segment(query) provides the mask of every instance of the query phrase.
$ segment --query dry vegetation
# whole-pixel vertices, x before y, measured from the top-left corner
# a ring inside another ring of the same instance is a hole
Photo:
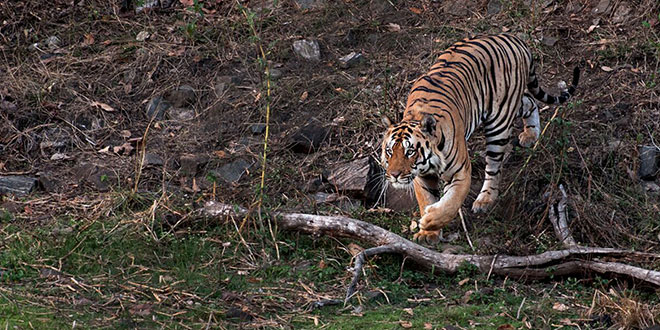
[[[640,146],[660,141],[660,5],[654,0],[595,0],[501,1],[501,11],[487,15],[488,1],[312,1],[312,8],[302,8],[297,1],[197,1],[135,13],[135,6],[149,1],[55,1],[0,1],[0,175],[38,176],[41,187],[28,197],[3,196],[0,206],[0,326],[72,326],[142,327],[313,326],[340,327],[343,321],[353,325],[424,326],[495,327],[509,323],[516,327],[549,328],[554,324],[585,327],[649,327],[660,318],[655,289],[592,275],[539,283],[519,283],[503,278],[477,277],[468,269],[453,277],[423,274],[403,260],[386,256],[368,267],[363,293],[383,291],[385,299],[374,302],[361,295],[352,307],[322,307],[318,302],[341,297],[352,275],[346,268],[357,245],[333,238],[312,238],[268,228],[268,212],[275,210],[344,215],[367,220],[406,236],[410,215],[372,212],[362,208],[346,210],[334,205],[317,205],[303,186],[340,162],[376,154],[381,132],[379,114],[399,115],[411,82],[433,63],[434,54],[469,34],[509,31],[525,38],[539,60],[541,84],[552,92],[558,80],[569,79],[572,67],[584,59],[587,64],[576,97],[560,108],[536,150],[515,148],[503,173],[511,187],[489,214],[465,219],[478,254],[529,255],[559,246],[547,217],[560,183],[568,188],[570,225],[578,243],[656,253],[660,252],[660,198],[637,178]],[[291,151],[291,135],[314,118],[331,133],[318,151],[306,155]],[[203,218],[197,211],[209,199],[252,208],[252,216],[234,219]],[[178,87],[185,84],[194,88],[194,95],[170,110],[164,119],[151,121],[144,115],[148,102],[159,95],[176,104]],[[474,187],[464,206],[471,205],[483,176],[483,137],[477,131],[471,141]],[[255,164],[233,185],[218,179],[216,170],[239,159]],[[309,62],[294,54],[292,42],[304,38],[320,41],[321,62]],[[264,134],[252,134],[252,124],[266,123],[266,106],[270,107],[268,152],[263,196],[260,192]],[[337,59],[353,51],[364,54],[362,63],[342,69]],[[555,108],[540,112],[543,125],[548,122]],[[148,162],[147,154],[160,156],[163,165]],[[458,220],[445,231],[463,233]],[[44,41],[53,35],[60,40],[50,48]],[[135,39],[143,30],[150,34],[144,42]],[[461,237],[454,248],[466,248],[467,242]],[[403,307],[416,309],[414,313],[400,312]]]

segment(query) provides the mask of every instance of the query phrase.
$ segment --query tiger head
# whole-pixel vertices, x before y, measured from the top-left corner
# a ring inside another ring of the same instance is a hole
[[[403,188],[412,184],[414,178],[419,175],[423,175],[429,172],[435,167],[432,161],[434,157],[432,147],[435,138],[436,120],[432,115],[427,115],[420,121],[404,121],[394,125],[389,118],[383,116],[383,122],[388,128],[385,134],[382,144],[382,152],[381,157],[382,163],[385,168],[385,178],[396,188]]]

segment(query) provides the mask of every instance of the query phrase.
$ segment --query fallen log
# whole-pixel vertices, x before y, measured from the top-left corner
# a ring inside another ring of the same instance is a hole
[[[398,235],[373,224],[359,220],[341,216],[329,216],[295,213],[276,212],[272,215],[279,229],[302,232],[316,236],[325,235],[350,238],[369,244],[375,247],[366,249],[356,256],[353,279],[347,290],[346,301],[353,295],[366,258],[377,254],[392,253],[400,254],[422,266],[442,272],[454,273],[465,263],[475,266],[483,273],[502,275],[516,278],[543,279],[555,276],[577,274],[587,271],[624,275],[660,287],[660,272],[618,262],[599,262],[598,257],[618,258],[623,259],[633,257],[638,261],[660,259],[660,254],[599,247],[585,247],[575,244],[570,233],[566,233],[565,216],[561,228],[555,228],[563,236],[566,249],[547,251],[539,254],[526,256],[451,254],[439,252],[414,243]],[[248,211],[242,208],[208,201],[206,208],[214,210],[214,216],[244,216]]]

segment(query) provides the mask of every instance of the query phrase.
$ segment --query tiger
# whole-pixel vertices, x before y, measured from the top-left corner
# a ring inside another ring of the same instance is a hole
[[[535,70],[535,63],[530,50],[520,38],[511,34],[504,33],[467,38],[455,43],[440,54],[428,72],[415,80],[409,93],[401,121],[395,124],[388,116],[382,116],[383,123],[387,128],[381,146],[381,162],[385,169],[385,179],[396,189],[412,187],[420,210],[419,231],[412,237],[416,241],[434,244],[442,239],[440,230],[456,217],[470,189],[471,177],[471,160],[468,152],[467,141],[475,130],[483,124],[486,142],[485,159],[486,163],[483,187],[472,205],[473,213],[485,212],[493,206],[498,197],[502,166],[506,149],[510,142],[514,119],[522,117],[524,130],[518,136],[520,146],[529,147],[538,140],[540,133],[539,109],[534,99],[547,104],[557,105],[566,102],[575,92],[579,81],[580,65],[574,68],[571,86],[563,85],[559,96],[550,95],[541,88]]]

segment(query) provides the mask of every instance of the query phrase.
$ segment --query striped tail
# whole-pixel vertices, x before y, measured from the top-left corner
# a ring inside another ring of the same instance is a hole
[[[554,96],[547,93],[540,87],[532,64],[532,70],[528,80],[530,81],[527,85],[528,90],[533,94],[534,98],[547,104],[559,104],[563,103],[569,99],[574,93],[577,87],[579,80],[580,71],[580,67],[576,66],[573,71],[573,75],[572,82],[571,86],[566,89],[565,88],[561,91],[560,96]]]

